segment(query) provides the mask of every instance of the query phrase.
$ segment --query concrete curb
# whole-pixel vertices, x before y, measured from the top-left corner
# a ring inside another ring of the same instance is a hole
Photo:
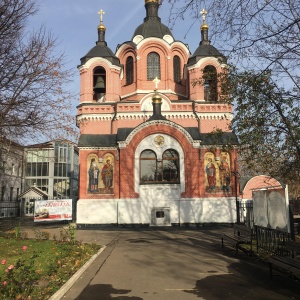
[[[54,294],[47,300],[59,300],[63,298],[63,297],[67,292],[74,284],[79,278],[95,260],[101,253],[105,250],[106,246],[103,246],[100,250],[87,261],[71,278]]]

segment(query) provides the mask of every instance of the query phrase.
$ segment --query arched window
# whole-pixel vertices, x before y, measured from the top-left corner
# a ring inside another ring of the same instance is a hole
[[[173,68],[174,78],[174,82],[179,83],[181,82],[181,62],[179,56],[175,55],[177,56],[174,56],[173,61]]]
[[[128,58],[127,56],[125,69],[126,75],[126,85],[129,85],[133,83],[134,79],[134,65],[133,58],[134,57],[130,56]]]
[[[160,79],[160,56],[156,52],[152,52],[148,54],[147,59],[147,80],[152,80],[156,78],[156,77]]]
[[[106,72],[104,68],[102,67],[97,67],[94,69],[93,76],[93,87],[94,95],[93,99],[97,101],[103,101],[103,97],[105,96],[106,92]]]
[[[167,183],[179,183],[180,174],[179,169],[179,157],[178,152],[172,149],[168,149],[163,153],[162,160],[157,160],[157,157],[154,151],[150,150],[145,150],[141,153],[140,158],[140,184],[153,184],[158,183],[156,184]]]
[[[163,179],[164,181],[178,183],[179,181],[179,173],[180,175],[179,168],[179,157],[178,152],[172,149],[167,149],[163,154],[163,158],[162,162],[163,166]]]
[[[204,85],[204,100],[211,102],[217,102],[218,97],[217,90],[217,72],[215,67],[213,66],[206,66],[204,69],[203,73]]]

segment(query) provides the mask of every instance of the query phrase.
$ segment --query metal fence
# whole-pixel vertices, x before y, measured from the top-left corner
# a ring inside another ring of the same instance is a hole
[[[0,218],[11,218],[23,216],[24,209],[22,209],[21,204],[21,202],[12,202],[14,203],[8,202],[1,202],[0,205]]]
[[[266,250],[267,252],[272,253],[278,255],[282,255],[286,253],[287,252],[286,247],[287,242],[293,239],[290,233],[273,229],[256,226],[256,233],[257,249],[261,248],[262,249]]]

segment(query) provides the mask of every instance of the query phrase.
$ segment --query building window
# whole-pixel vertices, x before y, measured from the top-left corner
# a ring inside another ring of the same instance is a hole
[[[16,201],[18,201],[19,200],[20,188],[17,188]]]
[[[98,102],[103,101],[103,99],[106,93],[106,72],[104,68],[102,67],[98,67],[94,69],[93,76],[93,87],[94,95],[93,99],[97,101]]]
[[[12,203],[13,197],[13,187],[10,187],[10,198],[9,198]]]
[[[168,149],[163,153],[162,160],[158,160],[156,155],[154,151],[150,150],[146,150],[141,153],[140,158],[140,183],[143,184],[168,183],[179,183],[179,157],[178,152],[172,149]]]
[[[160,79],[160,56],[156,52],[152,52],[148,54],[147,59],[147,80],[154,80],[156,77]]]
[[[217,102],[218,97],[217,92],[217,72],[215,67],[211,66],[206,66],[204,69],[203,73],[204,85],[204,100],[206,101],[213,102]]]
[[[170,150],[166,150],[163,154],[163,161],[162,159],[163,166],[163,181],[178,183],[179,181],[179,157],[178,152],[172,149],[168,149]]]
[[[173,61],[173,68],[174,78],[174,82],[179,83],[181,82],[181,62],[179,56],[175,55],[177,56],[174,56]]]
[[[5,193],[5,188],[7,187],[3,186],[2,185],[1,194],[1,201],[4,201]]]
[[[133,58],[134,57],[130,56],[126,59],[126,64],[125,68],[126,74],[126,85],[129,85],[133,83],[134,79],[134,65]]]

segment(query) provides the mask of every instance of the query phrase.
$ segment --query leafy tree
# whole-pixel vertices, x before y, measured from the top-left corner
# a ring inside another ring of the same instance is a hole
[[[29,20],[38,10],[35,0],[1,0],[0,5],[0,79],[0,135],[21,142],[38,140],[42,138],[49,138],[68,137],[75,132],[73,128],[74,119],[70,114],[70,101],[73,95],[65,88],[72,75],[71,71],[66,69],[64,54],[56,52],[57,41],[43,26],[33,32],[29,32],[28,25]]]
[[[236,107],[235,112],[235,116],[232,123],[232,128],[237,134],[240,140],[241,146],[241,155],[247,164],[249,168],[261,172],[266,169],[270,175],[288,182],[299,183],[300,175],[300,129],[299,124],[300,114],[299,99],[296,95],[281,88],[273,81],[271,72],[258,73],[253,71],[246,71],[240,72],[233,68],[229,73],[229,78],[225,83],[227,91],[230,96],[229,101],[234,101]]]
[[[177,22],[181,19],[189,19],[191,23],[201,23],[199,12],[203,7],[209,12],[207,20],[213,45],[229,58],[230,65],[238,66],[239,70],[229,67],[228,72],[220,75],[219,82],[223,88],[223,100],[235,104],[235,113],[232,128],[237,134],[241,144],[241,156],[247,167],[255,171],[268,174],[293,185],[294,191],[299,190],[300,170],[300,147],[299,114],[300,76],[299,72],[300,58],[300,0],[217,0],[211,1],[199,0],[187,1],[171,0],[162,0],[171,4],[170,24]],[[199,79],[200,84],[204,79]]]

